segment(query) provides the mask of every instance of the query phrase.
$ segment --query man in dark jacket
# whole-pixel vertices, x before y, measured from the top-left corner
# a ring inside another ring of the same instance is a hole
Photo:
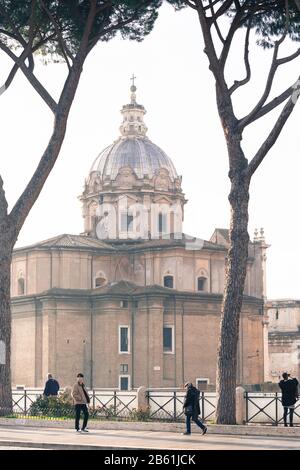
[[[48,380],[46,381],[44,391],[43,393],[45,397],[56,396],[58,395],[59,388],[60,388],[59,384],[57,380],[53,379],[52,374],[48,374],[47,377]]]
[[[287,371],[282,374],[283,379],[278,384],[282,392],[282,404],[284,409],[284,413],[283,417],[284,421],[284,426],[288,427],[287,422],[287,416],[289,411],[290,423],[290,427],[293,427],[293,416],[294,412],[295,404],[298,398],[298,387],[299,381],[295,378],[291,378]]]
[[[203,436],[207,431],[207,427],[201,422],[199,418],[200,412],[200,408],[199,401],[200,391],[194,387],[192,383],[185,383],[186,394],[184,400],[183,407],[186,418],[186,431],[183,435],[191,435],[191,418],[202,430]]]

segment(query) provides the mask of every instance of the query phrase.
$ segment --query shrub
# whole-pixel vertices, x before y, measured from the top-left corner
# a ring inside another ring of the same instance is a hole
[[[150,419],[150,408],[149,406],[143,410],[140,410],[134,409],[129,412],[129,419],[131,419],[135,421],[149,421]]]
[[[57,397],[46,397],[42,396],[38,397],[36,401],[32,403],[29,409],[29,416],[38,416],[61,417],[74,417],[74,408],[71,402],[70,404],[69,396],[64,392]]]

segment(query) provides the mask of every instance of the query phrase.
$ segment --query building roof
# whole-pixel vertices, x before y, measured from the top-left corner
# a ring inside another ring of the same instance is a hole
[[[21,247],[15,249],[14,252],[31,249],[42,248],[72,248],[83,249],[81,248],[90,249],[103,249],[108,250],[115,251],[114,247],[102,241],[95,238],[79,235],[62,234],[57,236],[37,243],[29,246]]]
[[[106,242],[122,250],[130,251],[143,250],[155,248],[163,248],[182,247],[188,250],[200,250],[204,249],[209,250],[224,251],[228,251],[223,245],[215,243],[185,234],[182,234],[181,238],[175,238],[173,233],[170,238],[165,238],[146,240],[107,240]]]
[[[27,251],[33,249],[49,249],[58,248],[88,250],[99,250],[116,252],[119,251],[134,251],[181,247],[190,250],[199,250],[203,249],[208,250],[225,251],[224,246],[184,234],[182,234],[182,238],[178,239],[174,238],[164,239],[140,240],[130,240],[124,239],[112,240],[108,239],[104,241],[91,237],[80,235],[63,234],[40,242],[35,244],[23,247],[19,247],[14,250],[15,253],[25,250]]]
[[[216,228],[215,230],[219,232],[225,240],[229,242],[229,231],[228,229]]]

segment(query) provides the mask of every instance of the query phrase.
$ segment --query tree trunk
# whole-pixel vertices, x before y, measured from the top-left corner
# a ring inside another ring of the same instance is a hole
[[[64,139],[70,110],[78,85],[85,56],[82,53],[82,57],[77,58],[74,66],[67,79],[59,101],[52,135],[38,166],[29,183],[15,205],[10,214],[7,213],[7,204],[3,188],[3,182],[0,176],[0,414],[4,415],[12,411],[11,374],[10,365],[11,343],[11,321],[10,298],[10,273],[12,257],[12,251],[17,238],[27,216],[38,197],[58,157]]]
[[[0,235],[0,415],[6,415],[12,412],[12,407],[11,374],[10,367],[11,339],[11,323],[10,300],[10,279],[12,251],[10,243],[7,240],[7,234],[1,230]]]
[[[231,208],[231,215],[229,236],[230,238],[230,245],[227,257],[225,285],[221,317],[220,334],[218,351],[217,372],[217,388],[218,400],[216,414],[217,424],[235,424],[235,395],[237,368],[237,348],[239,333],[239,322],[242,305],[245,280],[247,270],[248,248],[249,237],[247,228],[248,222],[249,184],[247,177],[243,176],[243,167],[246,161],[242,154],[236,160],[238,167],[235,172],[230,171],[229,176],[231,180],[231,190],[229,196],[229,200]]]

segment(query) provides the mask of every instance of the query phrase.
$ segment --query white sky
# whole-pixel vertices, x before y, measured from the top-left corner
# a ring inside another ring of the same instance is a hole
[[[137,77],[137,101],[147,108],[146,122],[149,138],[163,149],[172,159],[183,180],[183,189],[189,201],[186,206],[184,228],[185,232],[208,240],[216,227],[229,227],[229,208],[227,197],[229,189],[226,147],[216,108],[213,80],[204,54],[199,24],[195,13],[189,9],[175,13],[168,4],[163,6],[153,32],[141,44],[115,39],[108,43],[99,43],[86,62],[80,85],[71,112],[67,134],[59,159],[28,219],[19,237],[18,246],[30,244],[63,233],[79,233],[84,230],[78,198],[93,161],[103,148],[110,144],[118,137],[121,118],[119,111],[129,100],[129,79],[133,72]],[[298,201],[299,197],[299,128],[300,108],[299,103],[283,132],[252,181],[249,232],[252,239],[255,227],[264,227],[267,241],[271,246],[268,251],[268,298],[299,298],[300,257]],[[46,145],[52,129],[52,114],[20,72],[8,91],[0,97],[0,126],[1,130],[0,149],[0,173],[4,180],[6,192],[10,205],[14,203],[30,177]],[[270,54],[253,45],[251,57],[253,65],[253,83],[235,97],[240,117],[252,108],[262,92]],[[269,131],[276,115],[274,113],[249,128],[244,137],[243,144],[247,159],[251,158]],[[37,74],[55,96],[60,89],[65,75],[64,64],[37,65]],[[296,81],[299,71],[299,61],[282,69],[275,84],[274,96]],[[230,80],[243,78],[242,50],[236,42],[228,67]],[[11,63],[0,53],[0,76],[3,83]],[[287,43],[285,54],[293,52],[298,45]]]

